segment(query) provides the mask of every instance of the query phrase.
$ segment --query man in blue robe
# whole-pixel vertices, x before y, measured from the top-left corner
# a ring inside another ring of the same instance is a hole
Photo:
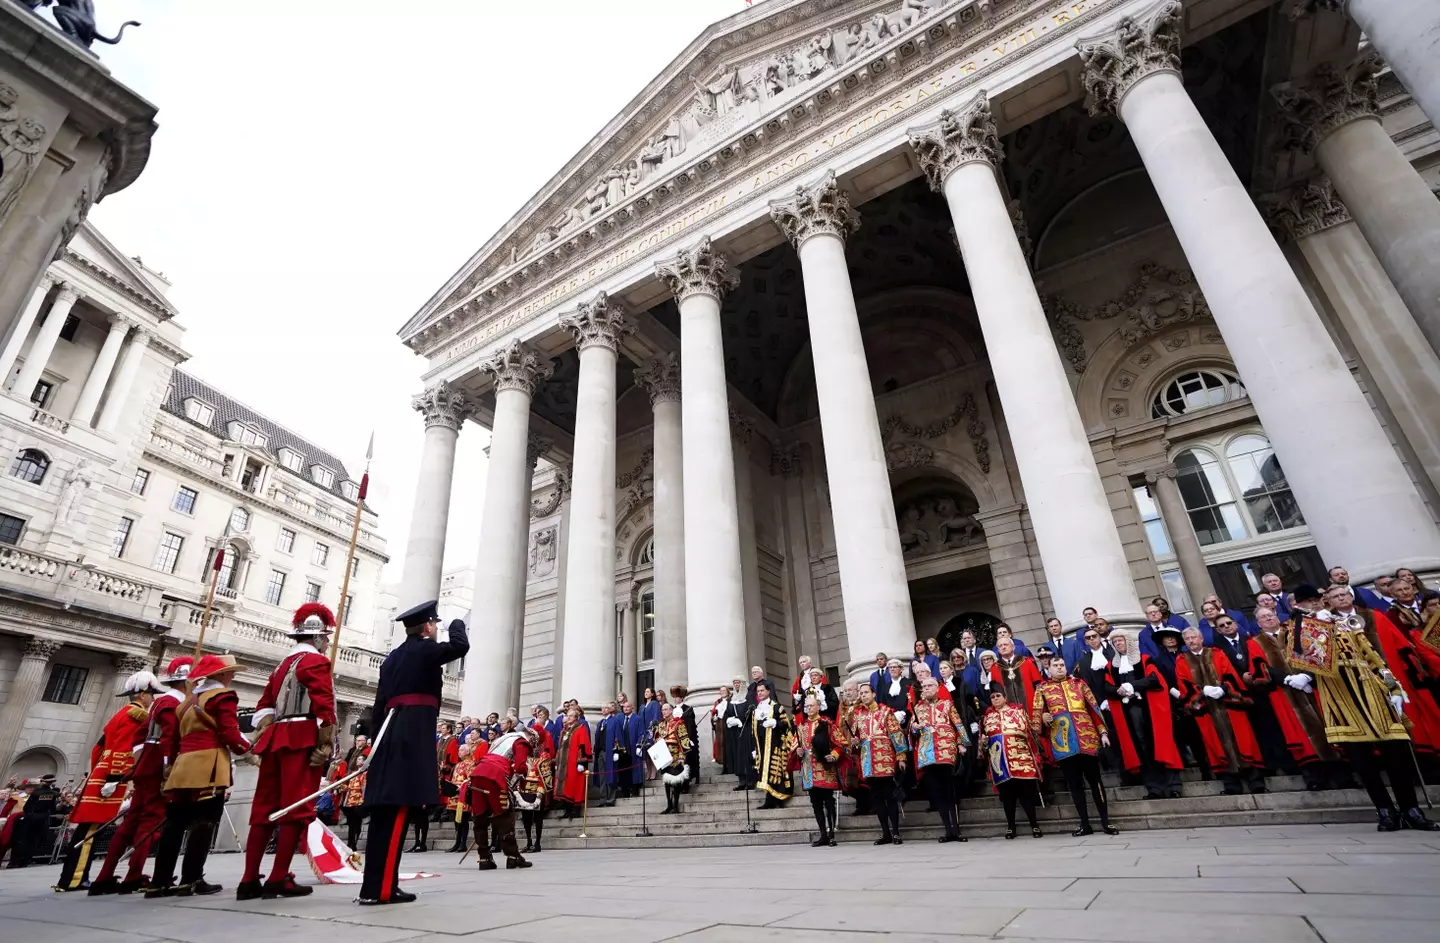
[[[617,780],[622,798],[634,798],[643,784],[645,772],[643,752],[647,744],[648,727],[641,715],[635,712],[634,703],[628,700],[622,704],[621,726],[616,739],[617,746],[623,744],[624,752],[617,764]]]
[[[598,805],[606,807],[615,805],[618,780],[616,769],[618,765],[620,738],[623,734],[623,722],[617,713],[615,702],[606,702],[602,707],[602,715],[596,725],[594,742],[595,780],[600,787],[601,798]]]

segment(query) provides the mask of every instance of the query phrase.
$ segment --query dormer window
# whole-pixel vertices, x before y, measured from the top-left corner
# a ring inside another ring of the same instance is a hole
[[[203,426],[209,427],[213,419],[214,411],[212,407],[198,399],[191,397],[184,400],[184,410],[186,417]]]
[[[288,448],[281,448],[278,454],[279,461],[282,466],[290,471],[303,474],[304,468],[304,460],[302,455]]]
[[[359,495],[359,487],[355,482],[347,480],[341,483],[341,493],[346,499],[354,501],[358,499]]]
[[[333,471],[321,465],[313,465],[311,468],[311,474],[312,480],[323,488],[329,489],[334,486],[335,476]]]
[[[234,421],[229,424],[229,433],[228,438],[241,444],[259,447],[264,447],[268,440],[268,436],[253,427],[240,422]]]

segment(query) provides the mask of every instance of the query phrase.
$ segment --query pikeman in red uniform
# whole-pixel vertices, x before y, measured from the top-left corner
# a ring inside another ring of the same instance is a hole
[[[92,857],[95,833],[118,816],[129,788],[128,781],[134,761],[132,750],[135,744],[143,740],[150,706],[155,694],[165,690],[150,671],[138,671],[130,676],[119,696],[127,698],[127,702],[108,721],[99,740],[92,748],[90,772],[78,802],[70,815],[70,822],[76,826],[66,852],[59,881],[53,889],[62,892],[88,890],[91,886],[88,875]]]
[[[252,719],[260,733],[251,751],[260,758],[260,768],[251,807],[245,869],[236,891],[237,900],[304,896],[313,892],[310,886],[297,884],[289,866],[309,824],[316,816],[314,801],[292,810],[272,824],[269,816],[316,792],[332,754],[336,723],[333,680],[330,661],[312,642],[323,648],[337,622],[332,611],[317,601],[303,605],[295,611],[289,636],[297,643],[271,674]],[[268,841],[277,828],[275,855],[269,879],[261,886],[260,871]]]
[[[191,656],[181,656],[171,660],[159,682],[166,686],[165,693],[156,695],[150,705],[142,742],[131,748],[135,759],[131,774],[134,785],[128,811],[110,841],[101,871],[89,890],[91,897],[114,893],[129,894],[147,887],[148,879],[143,872],[151,847],[165,818],[166,808],[162,785],[170,764],[179,753],[180,739],[176,710],[184,696],[183,689],[193,663]],[[114,876],[122,855],[132,845],[134,849],[125,880],[121,882]]]
[[[514,827],[516,813],[509,786],[512,776],[525,774],[531,752],[538,747],[539,737],[533,728],[520,728],[513,732],[500,736],[475,765],[470,784],[470,807],[475,830],[474,842],[479,854],[479,870],[495,870],[498,866],[491,855],[489,832],[492,825],[505,856],[507,869],[528,868],[533,865],[522,857],[516,839]]]

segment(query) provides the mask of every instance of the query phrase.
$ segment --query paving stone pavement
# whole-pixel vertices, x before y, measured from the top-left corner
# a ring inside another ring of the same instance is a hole
[[[227,886],[215,897],[148,902],[143,899],[54,894],[55,867],[0,871],[0,940],[18,943],[281,943],[322,940],[347,943],[436,940],[593,943],[862,943],[883,937],[894,943],[962,943],[979,940],[1128,943],[1263,940],[1273,943],[1356,943],[1440,940],[1440,834],[1377,834],[1372,826],[1345,824],[1137,831],[1114,836],[983,839],[956,846],[915,839],[898,848],[863,845],[545,851],[530,870],[480,873],[441,853],[405,856],[404,868],[441,872],[439,877],[406,883],[421,898],[412,904],[361,908],[352,903],[355,887],[328,886],[298,900],[236,902],[232,893],[242,862],[238,855],[212,856],[208,877]]]

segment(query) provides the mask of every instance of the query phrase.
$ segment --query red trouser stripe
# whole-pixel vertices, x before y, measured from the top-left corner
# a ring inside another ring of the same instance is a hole
[[[388,901],[394,888],[395,875],[398,869],[398,858],[407,827],[407,820],[406,809],[402,807],[397,812],[387,853],[386,866],[378,899],[382,901]]]

